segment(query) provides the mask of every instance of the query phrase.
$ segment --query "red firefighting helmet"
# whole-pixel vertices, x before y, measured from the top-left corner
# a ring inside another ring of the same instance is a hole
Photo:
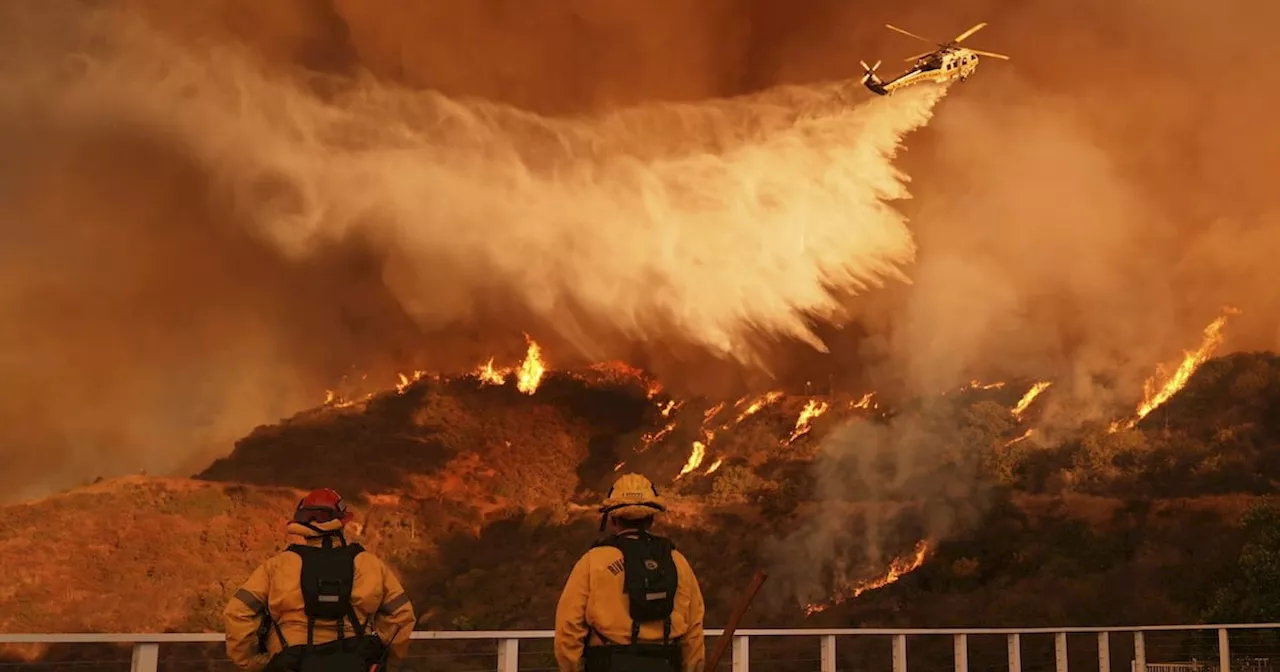
[[[327,488],[312,490],[298,503],[293,520],[299,523],[322,523],[337,519],[344,523],[348,522],[354,514],[349,511],[341,495],[333,489]]]

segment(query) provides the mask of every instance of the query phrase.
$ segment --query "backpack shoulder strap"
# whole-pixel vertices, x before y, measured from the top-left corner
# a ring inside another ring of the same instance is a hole
[[[354,603],[349,594],[346,604],[347,617],[350,619],[357,637],[361,637],[365,636],[368,622],[361,623],[354,607]],[[356,556],[365,551],[362,545],[356,543],[343,546],[343,550],[349,555],[352,565],[353,589],[354,587],[354,564]],[[374,616],[370,614],[370,620]]]
[[[669,594],[666,598],[667,610],[663,618],[663,645],[669,644],[671,640],[670,635],[672,627],[672,614],[674,607],[676,587],[678,586],[678,571],[672,554],[675,550],[675,543],[670,538],[654,535],[644,532],[641,538],[648,547],[654,561],[658,563],[664,575],[669,577],[673,584],[668,588]]]

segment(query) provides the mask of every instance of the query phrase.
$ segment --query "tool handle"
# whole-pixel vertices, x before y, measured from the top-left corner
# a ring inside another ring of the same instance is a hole
[[[752,601],[761,588],[767,576],[766,572],[758,569],[742,600],[731,613],[727,624],[722,635],[717,639],[717,643],[705,668],[705,672],[715,672],[720,661],[732,640],[733,634],[745,613],[749,608]]]

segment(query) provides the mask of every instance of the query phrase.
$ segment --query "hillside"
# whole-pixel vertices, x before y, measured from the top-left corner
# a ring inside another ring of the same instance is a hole
[[[192,479],[134,477],[101,482],[34,502],[5,507],[0,521],[0,561],[12,579],[0,592],[0,631],[94,631],[217,630],[221,606],[255,563],[282,546],[282,524],[303,489],[332,484],[355,502],[358,537],[401,572],[421,616],[419,628],[547,628],[565,574],[597,533],[593,506],[618,470],[641,470],[667,491],[673,506],[665,526],[699,569],[712,625],[723,623],[732,602],[757,566],[771,569],[770,583],[746,625],[1051,625],[1196,621],[1245,540],[1237,521],[1280,477],[1280,357],[1259,352],[1212,359],[1199,368],[1185,388],[1129,430],[1087,425],[1059,443],[1041,445],[1025,435],[1054,388],[1019,410],[1019,402],[1034,383],[977,384],[941,397],[880,408],[874,396],[799,397],[774,394],[723,402],[672,399],[641,375],[621,368],[547,373],[529,395],[512,378],[499,386],[471,376],[449,380],[426,376],[366,400],[329,404],[249,434],[229,454]],[[927,544],[921,565],[896,583],[845,601],[860,580],[874,579],[919,542]],[[806,617],[806,602],[822,610]]]

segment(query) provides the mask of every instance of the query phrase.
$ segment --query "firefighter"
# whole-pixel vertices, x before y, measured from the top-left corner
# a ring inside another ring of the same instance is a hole
[[[376,556],[354,543],[347,543],[343,531],[352,516],[340,494],[328,488],[311,491],[299,503],[287,530],[288,548],[257,567],[229,601],[224,611],[227,656],[245,671],[370,672],[372,665],[384,670],[388,659],[404,659],[415,622],[414,610],[403,587],[391,570]]]
[[[641,474],[629,473],[617,479],[600,508],[602,532],[607,522],[612,524],[613,534],[593,546],[575,565],[562,592],[556,611],[555,654],[561,672],[576,672],[581,662],[585,672],[701,672],[705,662],[703,626],[704,601],[690,564],[670,540],[650,533],[656,514],[666,510],[655,486]]]

